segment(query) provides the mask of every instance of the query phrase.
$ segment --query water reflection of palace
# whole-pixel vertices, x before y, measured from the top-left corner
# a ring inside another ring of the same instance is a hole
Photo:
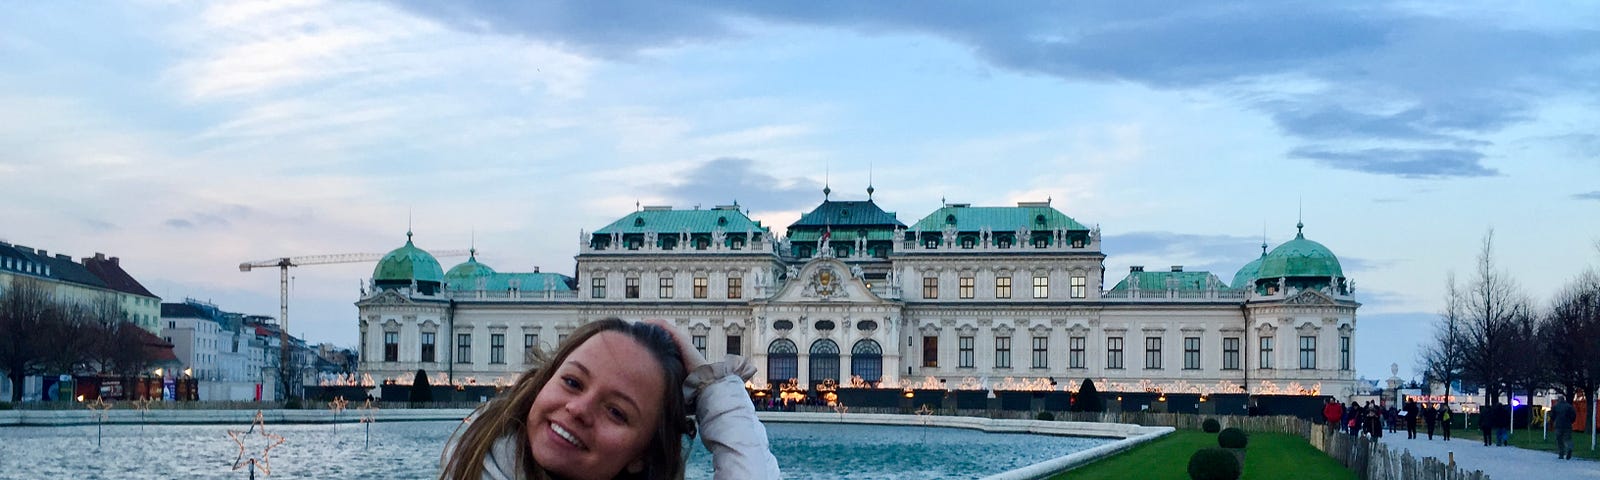
[[[694,344],[712,358],[731,353],[752,357],[762,370],[750,387],[764,391],[793,380],[800,390],[813,391],[824,382],[894,388],[1073,390],[1089,377],[1104,391],[1350,395],[1353,385],[1354,288],[1331,251],[1300,233],[1241,268],[1228,283],[1210,271],[1133,267],[1107,289],[1100,233],[1041,201],[993,208],[948,203],[908,226],[870,199],[862,201],[825,200],[777,236],[734,204],[701,210],[643,207],[593,232],[580,233],[575,277],[549,272],[498,272],[474,257],[447,270],[410,240],[381,260],[359,305],[362,372],[377,381],[410,382],[418,368],[449,383],[504,384],[528,367],[530,347],[552,348],[580,324],[604,317],[673,319],[692,333]]]

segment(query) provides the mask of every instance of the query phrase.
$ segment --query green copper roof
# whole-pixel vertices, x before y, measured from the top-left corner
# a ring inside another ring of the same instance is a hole
[[[799,220],[789,226],[792,237],[796,228],[832,226],[836,233],[842,227],[887,227],[891,230],[895,227],[905,226],[893,214],[884,211],[871,200],[861,201],[836,201],[826,200],[820,205],[803,215]]]
[[[863,230],[867,241],[891,241],[895,239],[893,230],[878,228],[864,228],[832,227],[830,237],[833,242],[853,242],[862,237]],[[791,232],[788,238],[791,242],[814,242],[820,239],[823,230],[803,230]]]
[[[909,230],[925,232],[943,232],[947,225],[953,224],[957,231],[966,232],[979,231],[986,227],[996,232],[1013,232],[1023,228],[1033,231],[1051,231],[1059,228],[1071,231],[1089,231],[1087,227],[1050,206],[984,207],[974,207],[957,205],[943,207],[915,223]]]
[[[408,282],[412,280],[432,282],[442,282],[444,277],[443,271],[440,265],[432,255],[421,249],[414,246],[411,239],[412,233],[408,231],[406,244],[386,254],[378,263],[373,274],[373,281],[401,281]]]
[[[1335,255],[1322,244],[1305,238],[1302,231],[1294,239],[1275,248],[1263,258],[1257,279],[1269,279],[1283,277],[1343,277],[1342,269]],[[1297,225],[1297,229],[1303,229],[1303,225]]]
[[[520,291],[542,291],[548,289],[558,291],[572,291],[571,277],[553,273],[495,273],[472,277],[450,278],[447,283],[446,289],[450,291],[474,291],[479,289],[478,279],[483,279],[482,289],[486,291],[508,291],[514,283]]]
[[[1258,277],[1258,273],[1262,262],[1265,257],[1264,253],[1263,256],[1255,258],[1250,262],[1244,265],[1234,276],[1232,286],[1235,288],[1245,288],[1251,286]]]
[[[1111,291],[1121,291],[1131,289],[1133,279],[1138,278],[1139,290],[1166,290],[1168,278],[1175,278],[1177,282],[1176,289],[1180,291],[1207,291],[1208,279],[1219,289],[1227,289],[1228,285],[1209,272],[1201,271],[1172,272],[1168,271],[1142,272],[1132,272],[1113,287]]]
[[[703,210],[677,210],[648,208],[630,214],[593,233],[597,235],[617,233],[629,234],[649,231],[663,234],[682,232],[685,228],[691,233],[701,233],[708,234],[720,228],[727,233],[735,233],[747,231],[769,233],[767,228],[760,225],[750,219],[740,210],[736,208]]]
[[[453,285],[458,284],[474,284],[476,278],[481,277],[487,277],[497,274],[494,270],[488,266],[477,261],[475,255],[475,249],[473,249],[471,257],[466,261],[450,269],[445,275],[445,281]]]

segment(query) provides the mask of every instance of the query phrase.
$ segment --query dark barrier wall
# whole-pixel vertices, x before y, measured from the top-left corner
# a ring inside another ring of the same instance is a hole
[[[441,386],[429,386],[433,402],[477,402],[481,399],[492,399],[498,394],[494,386],[477,385],[460,387]],[[384,401],[392,403],[406,403],[410,397],[411,385],[382,385],[381,390],[381,397]]]

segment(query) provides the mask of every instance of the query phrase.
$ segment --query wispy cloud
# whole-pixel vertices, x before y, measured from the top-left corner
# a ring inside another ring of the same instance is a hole
[[[1290,156],[1314,160],[1331,168],[1411,178],[1483,177],[1500,175],[1498,171],[1481,165],[1484,154],[1473,150],[1453,149],[1419,149],[1373,148],[1354,150],[1334,150],[1321,147],[1301,147],[1292,151]]]
[[[688,204],[726,204],[742,199],[747,202],[760,201],[756,207],[764,211],[795,209],[813,204],[820,193],[822,186],[806,178],[781,179],[762,172],[754,160],[740,158],[719,158],[704,162],[683,174],[680,180],[655,187],[665,196],[684,206]]]
[[[1600,201],[1600,191],[1593,191],[1591,192],[1573,194],[1572,197],[1579,200],[1589,200]]]
[[[979,58],[1003,68],[1073,80],[1135,83],[1169,91],[1196,89],[1221,92],[1270,117],[1285,133],[1303,141],[1354,140],[1378,143],[1366,152],[1334,154],[1295,154],[1329,167],[1406,178],[1448,178],[1492,175],[1496,172],[1479,165],[1488,136],[1533,119],[1539,98],[1570,93],[1593,99],[1595,68],[1585,60],[1600,52],[1600,32],[1534,10],[1488,5],[1456,9],[1372,1],[1336,3],[1229,2],[1201,3],[1175,1],[1127,2],[1012,2],[1001,5],[949,4],[904,8],[896,4],[852,4],[847,8],[813,4],[696,2],[665,7],[646,2],[543,2],[532,6],[491,1],[439,2],[398,1],[407,9],[467,31],[504,33],[571,45],[595,55],[627,59],[643,51],[732,40],[749,33],[743,19],[849,28],[871,33],[902,32],[929,34],[970,46]],[[1377,152],[1405,152],[1400,162],[1366,158]]]

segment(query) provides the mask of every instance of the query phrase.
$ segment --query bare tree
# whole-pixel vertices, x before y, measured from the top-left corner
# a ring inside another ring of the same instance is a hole
[[[1525,383],[1516,376],[1526,370],[1517,365],[1525,360],[1517,357],[1517,342],[1525,326],[1530,324],[1534,315],[1529,299],[1523,294],[1516,282],[1496,266],[1493,256],[1493,230],[1485,235],[1473,277],[1459,292],[1461,321],[1457,330],[1459,347],[1456,358],[1460,360],[1463,378],[1479,384],[1485,389],[1488,399],[1498,399],[1501,393],[1507,393],[1511,385]]]
[[[51,334],[46,327],[59,313],[59,309],[47,287],[39,281],[15,275],[8,287],[0,295],[0,370],[4,370],[13,385],[11,402],[22,401],[23,383],[25,377],[45,373],[47,366],[45,338]]]
[[[1452,383],[1461,376],[1461,365],[1458,354],[1461,343],[1459,326],[1462,321],[1462,300],[1453,271],[1447,277],[1446,304],[1436,324],[1434,335],[1430,342],[1420,346],[1418,362],[1426,378],[1430,380],[1426,386],[1431,389],[1431,380],[1443,381],[1447,402]]]
[[[1580,392],[1591,399],[1600,385],[1600,272],[1589,269],[1567,284],[1553,299],[1551,308],[1540,327],[1540,344],[1547,353],[1546,360],[1551,383],[1569,398]]]

